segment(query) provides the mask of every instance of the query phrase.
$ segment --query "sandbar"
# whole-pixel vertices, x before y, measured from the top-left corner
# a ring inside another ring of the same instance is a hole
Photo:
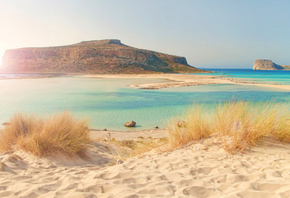
[[[117,75],[83,75],[83,77],[96,78],[114,79],[131,78],[149,78],[160,79],[164,82],[154,83],[132,84],[131,87],[142,89],[154,89],[171,88],[178,87],[195,86],[199,85],[220,84],[232,84],[251,85],[258,86],[267,87],[286,90],[290,90],[290,85],[285,85],[269,83],[266,82],[262,83],[252,82],[248,80],[243,80],[237,79],[227,78],[223,76],[203,75],[183,74],[127,74],[121,74]]]

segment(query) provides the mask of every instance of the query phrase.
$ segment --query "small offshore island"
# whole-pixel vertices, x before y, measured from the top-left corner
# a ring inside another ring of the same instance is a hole
[[[290,70],[290,65],[279,65],[270,60],[266,59],[258,59],[254,62],[253,69],[254,70]]]
[[[138,90],[138,96],[132,92],[118,92],[116,86],[106,88],[105,83],[93,86],[84,80],[96,81],[105,80],[120,84],[122,79],[142,78],[142,83],[130,84],[131,87],[141,89],[156,89],[215,84],[225,84],[226,88],[220,91],[216,89],[208,96],[205,87],[197,87],[204,90],[195,96],[206,102],[206,98],[216,98],[220,92],[224,98],[229,84],[256,85],[290,90],[290,85],[262,84],[222,76],[194,75],[190,73],[210,73],[189,65],[184,57],[174,56],[127,46],[116,40],[82,42],[74,45],[58,47],[28,48],[7,50],[3,56],[1,73],[32,74],[42,74],[38,76],[30,76],[26,78],[37,78],[63,76],[81,76],[80,78],[26,79],[9,79],[0,81],[0,85],[8,89],[1,90],[2,113],[13,108],[18,111],[28,103],[39,108],[49,105],[58,111],[64,106],[68,109],[75,106],[79,112],[84,108],[85,115],[89,117],[90,109],[94,112],[101,109],[101,113],[90,117],[104,117],[111,122],[102,129],[90,129],[86,119],[81,120],[66,112],[48,117],[39,118],[32,115],[17,113],[3,123],[0,129],[0,197],[118,197],[122,198],[135,197],[218,197],[290,197],[290,191],[290,134],[288,106],[274,102],[254,104],[250,101],[230,101],[221,103],[211,110],[197,103],[193,105],[192,109],[181,116],[174,118],[164,128],[152,125],[152,129],[119,131],[110,129],[115,117],[124,118],[124,114],[115,114],[136,105],[138,114],[144,114],[146,107],[150,112],[150,118],[158,112],[151,108],[155,97],[159,108],[167,100],[155,94],[163,94],[168,98],[173,98],[174,102],[170,104],[176,112],[176,104],[180,105],[185,96],[182,92],[168,93],[156,90]],[[101,108],[102,102],[112,97],[108,102],[114,104],[114,115],[106,117],[104,112],[112,109]],[[273,62],[263,60],[258,68],[265,68]],[[105,89],[108,97],[101,98],[104,92],[97,93],[97,89]],[[74,102],[72,106],[66,106],[70,99]],[[23,95],[32,95],[25,101]],[[37,87],[34,91],[28,90],[32,87]],[[51,89],[45,81],[53,85]],[[53,101],[62,101],[59,105]],[[124,100],[119,103],[116,98]],[[57,94],[53,97],[55,89]],[[154,122],[161,119],[157,117]]]
[[[1,26],[0,37],[0,198],[290,198],[290,58],[289,54],[290,36],[290,1],[221,1],[216,0],[168,1],[52,1],[39,0],[17,1],[1,0],[0,5]]]

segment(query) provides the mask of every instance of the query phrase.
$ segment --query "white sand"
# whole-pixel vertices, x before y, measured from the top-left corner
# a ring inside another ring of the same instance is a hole
[[[12,152],[0,154],[0,197],[27,197],[31,198],[38,197],[129,197],[210,197],[273,198],[277,197],[290,198],[290,145],[274,144],[266,144],[245,153],[232,155],[223,150],[219,144],[212,144],[213,140],[209,139],[201,143],[192,144],[170,152],[157,153],[153,151],[140,158],[130,158],[122,164],[115,164],[122,152],[112,145],[95,142],[91,145],[88,151],[89,159],[70,159],[64,156],[58,155],[51,158],[37,158],[18,150]],[[165,79],[169,82],[131,86],[151,89],[168,87],[189,86],[200,84],[235,83],[229,80],[206,76],[178,75],[160,75],[161,79]],[[149,131],[129,132],[110,131],[112,138],[123,140],[133,140],[141,136],[145,138],[159,138],[168,136],[165,130],[150,130]],[[98,131],[91,131],[92,139],[105,138],[109,132]],[[155,75],[134,75],[137,79],[141,76],[145,78],[160,78]],[[88,77],[120,78],[119,76],[90,76]],[[260,85],[289,89],[281,85]],[[129,78],[126,74],[123,78]]]
[[[152,130],[148,130],[128,131],[116,131],[112,130],[108,131],[98,130],[90,130],[90,135],[91,139],[96,140],[101,139],[105,139],[110,137],[111,139],[115,138],[117,140],[121,140],[119,141],[126,140],[136,140],[140,137],[147,138],[159,138],[168,137],[168,133],[166,129],[153,129]]]
[[[140,158],[135,157],[127,160],[122,164],[116,164],[117,152],[114,148],[104,144],[98,143],[91,147],[89,152],[90,160],[70,160],[64,157],[59,157],[55,159],[40,159],[21,152],[1,154],[0,161],[5,164],[0,173],[0,197],[126,197],[237,197],[272,198],[279,197],[286,198],[290,197],[290,145],[274,144],[266,144],[245,153],[232,155],[226,152],[217,143],[213,145],[211,139],[205,141],[189,145],[171,152],[158,153],[152,152]]]
[[[152,78],[166,80],[165,82],[156,83],[138,84],[134,84],[129,86],[142,89],[156,89],[176,87],[195,86],[199,85],[216,84],[234,84],[251,85],[267,87],[286,90],[290,90],[290,85],[271,84],[263,83],[259,84],[248,81],[246,81],[239,79],[234,79],[226,78],[221,76],[201,75],[178,74],[133,74],[121,74],[117,75],[86,75],[82,77],[97,78],[106,78],[108,79],[113,78],[117,79],[118,78]]]
[[[114,79],[131,78],[142,78],[142,79],[146,78],[161,79],[165,81],[163,82],[156,83],[134,84],[129,86],[142,89],[157,89],[177,87],[194,86],[200,85],[217,84],[234,84],[251,85],[267,87],[286,90],[290,90],[290,85],[273,84],[265,82],[260,84],[245,80],[239,79],[226,78],[226,76],[222,76],[200,75],[178,74],[117,74],[111,75],[98,74],[94,75],[76,75],[81,77],[96,78]],[[51,74],[42,74],[44,75],[36,76],[18,77],[17,79],[22,79],[43,78],[47,78],[61,76],[58,74],[55,75]],[[0,80],[10,79],[14,79],[16,78],[0,78]]]

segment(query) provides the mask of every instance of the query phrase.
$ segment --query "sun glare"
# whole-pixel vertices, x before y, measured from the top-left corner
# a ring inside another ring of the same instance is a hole
[[[2,58],[4,54],[5,50],[0,49],[0,68],[2,64]]]

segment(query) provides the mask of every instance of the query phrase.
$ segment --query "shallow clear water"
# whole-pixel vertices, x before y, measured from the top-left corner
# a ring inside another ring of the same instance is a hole
[[[206,69],[204,70],[214,71],[217,73],[209,74],[198,74],[201,75],[225,75],[229,78],[238,78],[245,79],[251,81],[258,82],[277,83],[281,84],[290,85],[290,70],[262,70],[242,69]]]
[[[20,112],[40,114],[47,114],[68,110],[80,118],[88,118],[90,128],[102,129],[103,128],[121,130],[128,130],[123,124],[128,121],[133,120],[137,122],[137,129],[149,129],[157,125],[162,128],[172,117],[180,114],[195,103],[204,103],[210,106],[218,102],[233,99],[241,99],[254,101],[269,100],[276,99],[277,102],[285,102],[290,105],[290,93],[286,91],[270,88],[240,85],[208,85],[177,88],[171,88],[156,90],[148,90],[132,88],[127,85],[132,84],[154,82],[160,82],[160,79],[100,79],[69,77],[60,77],[56,78],[30,79],[18,79],[0,80],[0,123],[6,122],[16,112]]]

